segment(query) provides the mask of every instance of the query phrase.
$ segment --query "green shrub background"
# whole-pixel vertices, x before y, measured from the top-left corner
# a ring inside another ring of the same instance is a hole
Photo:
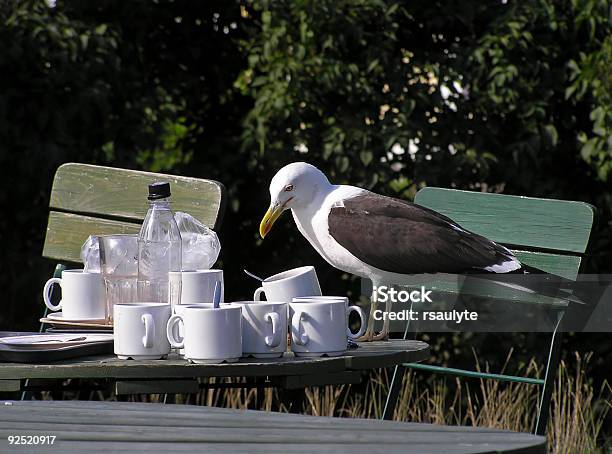
[[[0,322],[1,329],[35,329],[42,310],[40,289],[55,265],[41,257],[53,171],[61,164],[72,161],[212,178],[227,185],[229,205],[220,234],[223,246],[220,264],[225,270],[228,298],[248,298],[255,284],[240,272],[244,267],[263,275],[305,263],[316,265],[325,292],[359,294],[359,281],[331,268],[320,259],[285,215],[264,243],[258,238],[258,224],[268,205],[268,182],[277,169],[289,162],[303,159],[320,167],[334,182],[360,185],[385,194],[409,199],[425,185],[584,201],[594,204],[599,210],[587,272],[612,273],[612,39],[609,2],[594,0],[479,2],[344,0],[235,2],[151,1],[59,2],[52,8],[42,1],[0,0],[0,170],[2,178],[0,229],[3,301]],[[471,347],[482,347],[482,358],[498,365],[512,346],[520,352],[543,344],[538,336],[515,335],[509,339],[443,338],[436,340],[438,360],[460,366],[472,364]],[[610,375],[610,335],[567,335],[565,342],[572,349],[598,351],[593,377],[597,382]]]

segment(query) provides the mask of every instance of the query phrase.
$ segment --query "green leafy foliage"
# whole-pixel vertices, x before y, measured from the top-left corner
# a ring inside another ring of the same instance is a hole
[[[255,102],[245,118],[242,147],[252,151],[252,159],[275,169],[287,162],[302,159],[320,165],[334,181],[356,184],[395,196],[411,198],[423,184],[589,201],[600,207],[603,223],[595,236],[593,269],[610,269],[610,161],[612,144],[610,62],[610,26],[607,2],[594,0],[555,2],[517,2],[501,3],[463,2],[457,6],[429,2],[298,0],[254,3],[253,8],[260,18],[260,29],[242,45],[248,53],[248,67],[243,70],[235,85]]]
[[[594,237],[589,271],[612,271],[612,123],[610,60],[612,47],[609,6],[605,0],[543,0],[523,2],[356,0],[301,0],[205,2],[158,0],[147,2],[62,2],[51,8],[42,0],[0,1],[0,167],[9,188],[0,194],[5,213],[0,219],[0,236],[4,249],[0,283],[9,302],[0,314],[1,327],[32,328],[41,309],[39,287],[54,265],[41,259],[52,177],[57,166],[69,160],[219,179],[227,186],[230,201],[220,235],[228,298],[248,298],[256,285],[241,273],[243,267],[263,275],[306,263],[316,264],[323,289],[330,293],[359,294],[357,281],[329,267],[298,233],[286,214],[263,243],[258,237],[258,223],[269,203],[268,182],[280,166],[299,159],[318,165],[335,182],[359,185],[386,194],[411,199],[420,187],[428,185],[587,201],[597,206],[600,215]],[[497,343],[491,343],[490,360],[497,356]]]
[[[230,114],[220,107],[237,74],[241,60],[236,45],[223,30],[232,17],[219,19],[217,5],[197,4],[185,11],[185,5],[130,2],[60,2],[52,9],[43,1],[0,1],[0,75],[0,161],[3,180],[10,185],[0,195],[5,212],[0,219],[0,238],[3,244],[3,271],[0,278],[7,299],[12,302],[0,316],[0,325],[16,328],[33,327],[41,308],[38,287],[49,275],[53,265],[41,258],[52,179],[56,168],[62,163],[72,161],[160,171],[189,172],[181,169],[193,156],[197,148],[206,152],[238,135],[236,105],[229,106]],[[227,10],[237,18],[241,15],[236,5],[228,5]],[[207,57],[212,55],[227,63],[211,65]],[[199,167],[195,173],[207,172]]]

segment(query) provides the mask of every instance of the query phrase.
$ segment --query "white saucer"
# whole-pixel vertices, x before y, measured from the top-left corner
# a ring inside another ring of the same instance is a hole
[[[0,338],[0,344],[21,348],[51,348],[64,347],[74,345],[80,345],[88,343],[105,342],[109,342],[113,340],[113,334],[92,334],[70,333],[43,333],[39,334],[22,336],[13,336]]]
[[[69,319],[64,317],[62,311],[58,312],[55,312],[47,314],[46,318],[53,320],[68,322],[105,322],[105,318],[71,318]]]

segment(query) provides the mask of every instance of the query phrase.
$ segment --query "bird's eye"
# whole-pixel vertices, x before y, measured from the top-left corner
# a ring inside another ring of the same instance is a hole
[[[285,192],[289,192],[293,190],[294,188],[295,187],[291,184],[290,184],[286,186],[285,186],[284,190]]]

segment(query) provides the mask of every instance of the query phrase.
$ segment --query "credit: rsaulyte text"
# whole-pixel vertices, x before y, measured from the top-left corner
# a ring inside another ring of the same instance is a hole
[[[388,320],[393,321],[397,320],[402,321],[417,321],[421,320],[426,321],[454,322],[458,324],[469,321],[474,321],[478,320],[478,313],[466,310],[462,311],[452,310],[454,311],[423,311],[421,314],[419,311],[405,310],[394,312],[386,312],[378,309],[374,311],[373,316],[374,320]]]

